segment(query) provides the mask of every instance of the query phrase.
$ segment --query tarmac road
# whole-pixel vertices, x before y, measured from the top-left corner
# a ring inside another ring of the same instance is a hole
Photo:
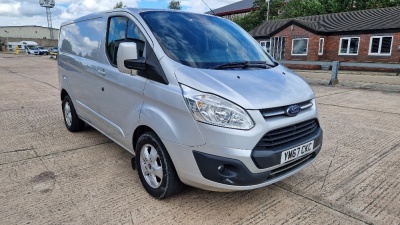
[[[396,224],[400,224],[400,93],[375,91],[313,85],[320,111],[320,121],[325,134],[322,152],[313,164],[296,175],[267,187],[250,191],[223,193],[205,191],[188,187],[179,195],[162,201],[151,198],[141,186],[137,173],[131,169],[130,154],[91,127],[80,133],[69,133],[63,124],[56,72],[56,61],[46,56],[33,56],[0,54],[0,224],[203,224]]]

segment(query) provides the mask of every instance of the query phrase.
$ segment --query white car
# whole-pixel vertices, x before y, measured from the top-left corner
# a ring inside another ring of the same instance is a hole
[[[37,55],[41,54],[40,53],[39,49],[37,47],[33,46],[25,46],[25,49],[28,54]]]
[[[44,48],[46,47],[41,46],[37,46],[38,50],[39,50],[39,54],[42,55],[49,55],[49,53],[48,49]]]

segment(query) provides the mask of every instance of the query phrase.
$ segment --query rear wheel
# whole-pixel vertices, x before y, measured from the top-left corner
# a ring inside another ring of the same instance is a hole
[[[171,159],[165,147],[157,135],[153,132],[145,132],[138,140],[136,147],[136,156],[135,158],[137,171],[143,186],[150,195],[156,198],[161,199],[167,198],[180,192],[183,186],[177,174]]]
[[[76,112],[72,102],[69,96],[65,96],[63,102],[62,101],[62,106],[64,121],[66,126],[69,131],[74,132],[82,131],[84,128],[85,124],[78,116]]]

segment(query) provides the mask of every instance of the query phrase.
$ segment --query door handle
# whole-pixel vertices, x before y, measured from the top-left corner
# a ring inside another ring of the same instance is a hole
[[[102,76],[106,76],[106,72],[104,70],[98,69],[97,72]]]

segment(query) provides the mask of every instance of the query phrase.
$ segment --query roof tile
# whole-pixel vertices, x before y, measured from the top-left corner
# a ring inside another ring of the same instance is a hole
[[[324,33],[330,33],[354,31],[382,30],[389,29],[400,29],[400,7],[388,7],[390,8],[385,8],[365,10],[346,12],[321,15],[312,16],[289,19],[275,20],[267,21],[251,31],[250,34],[255,37],[268,36],[272,35],[277,31],[291,24],[296,23],[301,25],[315,32]]]

